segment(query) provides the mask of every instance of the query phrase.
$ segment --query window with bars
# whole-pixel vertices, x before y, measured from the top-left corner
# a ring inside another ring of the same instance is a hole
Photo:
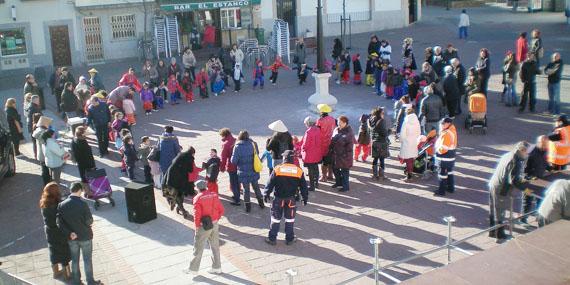
[[[230,8],[228,9],[222,9],[220,10],[221,16],[220,15],[221,23],[221,28],[224,29],[241,28],[241,13],[240,8]]]
[[[134,14],[130,14],[128,15],[116,15],[112,16],[110,21],[111,25],[112,37],[114,39],[120,40],[125,39],[132,39],[136,38],[136,19]]]

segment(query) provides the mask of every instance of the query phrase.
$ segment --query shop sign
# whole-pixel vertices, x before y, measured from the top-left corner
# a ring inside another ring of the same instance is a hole
[[[235,1],[222,1],[202,2],[176,3],[162,4],[161,9],[165,11],[182,12],[186,11],[199,10],[204,10],[224,8],[240,7],[243,6],[256,5],[260,4],[261,0],[237,0]]]

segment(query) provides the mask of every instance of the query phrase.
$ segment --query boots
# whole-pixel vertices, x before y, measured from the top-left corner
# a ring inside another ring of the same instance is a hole
[[[55,279],[60,276],[63,272],[63,269],[61,272],[59,269],[59,265],[57,264],[53,264],[52,266],[53,278]]]
[[[381,180],[386,180],[387,178],[385,176],[384,170],[385,169],[381,168],[379,170],[379,177],[377,177]]]
[[[246,212],[248,213],[251,212],[251,204],[250,202],[246,202],[245,204],[246,208]]]
[[[265,208],[265,206],[264,202],[262,198],[259,197],[257,198],[258,202],[260,208],[263,209]]]
[[[378,171],[379,169],[377,164],[373,164],[372,167],[372,178],[376,180],[380,179],[379,178]]]
[[[496,238],[497,236],[497,231],[496,229],[494,230],[489,231],[489,237],[492,238]],[[492,216],[490,216],[489,219],[489,223],[490,227],[494,227],[495,225],[494,217]]]
[[[497,229],[496,239],[497,238],[498,240],[507,239],[508,236],[507,235],[505,232],[505,230],[504,226]]]
[[[65,280],[70,280],[71,278],[71,271],[69,263],[68,265],[65,265],[63,269],[63,273]]]

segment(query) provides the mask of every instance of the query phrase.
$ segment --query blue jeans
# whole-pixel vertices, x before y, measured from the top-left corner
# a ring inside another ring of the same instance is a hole
[[[232,171],[234,172],[228,172],[229,176],[230,184],[230,188],[233,194],[233,199],[236,203],[240,202],[240,185],[237,173],[237,171]]]
[[[560,112],[560,83],[549,83],[548,86],[548,94],[549,98],[548,107],[548,111],[553,114],[559,114]]]
[[[505,84],[505,102],[507,106],[513,106],[518,105],[518,99],[516,93],[514,89],[514,84]]]
[[[459,37],[460,39],[465,38],[467,38],[468,35],[467,30],[468,32],[468,27],[464,26],[463,27],[459,27]]]
[[[244,191],[244,199],[245,203],[249,203],[251,202],[250,197],[250,185],[251,185],[255,193],[256,197],[258,200],[263,199],[263,195],[262,194],[257,180],[253,182],[249,183],[242,183]]]
[[[349,169],[347,168],[339,168],[333,167],[333,171],[335,178],[335,184],[339,186],[342,186],[342,191],[349,191]]]
[[[82,252],[87,284],[96,284],[93,275],[92,253],[93,251],[92,244],[92,240],[83,241],[71,240],[68,242],[70,249],[72,264],[71,268],[72,270],[72,280],[73,284],[81,284],[81,277],[80,268],[79,264],[80,252]]]

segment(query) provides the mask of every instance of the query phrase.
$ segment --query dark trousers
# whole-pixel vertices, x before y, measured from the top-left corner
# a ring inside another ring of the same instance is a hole
[[[449,115],[451,117],[452,117],[458,114],[457,109],[458,104],[458,100],[453,99],[449,100],[450,99],[446,100],[446,104],[448,109]]]
[[[287,241],[292,241],[294,238],[294,225],[296,209],[296,202],[294,197],[285,198],[281,198],[275,197],[272,204],[271,211],[271,222],[269,234],[268,236],[270,240],[275,241],[277,237],[280,227],[281,220],[284,215],[285,218],[285,232]]]
[[[240,79],[236,80],[235,78],[233,79],[234,85],[234,90],[236,91],[240,91],[241,89],[241,81]]]
[[[274,84],[276,83],[278,76],[278,72],[276,71],[272,71],[272,73],[270,77],[271,82]]]
[[[143,168],[144,170],[145,182],[150,184],[153,183],[153,179],[151,173],[151,169],[149,165],[144,165]]]
[[[482,76],[480,79],[479,84],[479,88],[480,92],[487,96],[488,88],[488,84],[489,78],[486,76]]]
[[[109,138],[108,139],[109,133],[109,129],[107,125],[103,125],[101,126],[95,126],[97,140],[98,144],[99,152],[100,155],[104,155],[108,154]]]
[[[318,164],[316,163],[305,163],[304,166],[308,168],[309,184],[309,191],[314,191],[318,183],[319,173]]]
[[[79,165],[78,164],[78,168],[81,180],[84,183],[88,183],[87,178],[86,180],[85,174],[88,169]]]
[[[533,112],[535,111],[536,99],[536,83],[534,82],[525,82],[523,86],[523,92],[521,95],[520,111],[524,111],[526,107],[527,101],[529,101],[529,109],[532,113]]]
[[[136,167],[134,163],[132,164],[128,164],[126,165],[127,171],[128,176],[130,180],[135,180],[135,169]]]
[[[41,174],[44,185],[44,186],[48,184],[48,183],[52,181],[52,180],[49,168],[48,168],[44,162],[41,162],[42,173]]]
[[[233,199],[236,203],[240,202],[240,185],[237,173],[237,171],[232,171],[234,172],[228,172],[229,176],[230,184],[230,188],[233,194]]]
[[[452,193],[455,191],[454,184],[454,175],[453,170],[455,161],[443,161],[436,158],[436,162],[439,167],[438,177],[439,183],[439,187],[437,193],[444,195],[446,191]]]
[[[347,168],[339,168],[333,167],[333,173],[335,177],[335,184],[338,186],[342,186],[342,191],[349,191],[349,169]]]
[[[20,149],[19,151],[20,141],[20,134],[14,133],[12,133],[12,141],[14,146],[15,154],[16,155],[20,155]]]
[[[244,199],[245,203],[249,203],[251,202],[250,197],[250,184],[252,189],[253,188],[255,194],[258,201],[262,201],[263,197],[257,180],[252,182],[248,183],[242,183],[244,191]],[[239,189],[238,191],[238,199],[239,197]]]
[[[61,96],[62,90],[56,89],[52,89],[52,93],[56,100],[57,111],[60,112],[61,112]]]

